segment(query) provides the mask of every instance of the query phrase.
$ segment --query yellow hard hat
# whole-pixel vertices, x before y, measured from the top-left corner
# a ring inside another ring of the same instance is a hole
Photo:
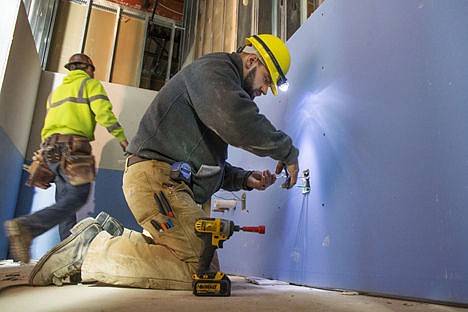
[[[254,47],[259,53],[268,69],[273,82],[270,86],[272,92],[276,97],[277,93],[277,87],[283,86],[287,85],[286,75],[290,66],[290,55],[288,49],[283,41],[277,37],[270,34],[261,34],[257,35],[254,35],[245,39],[245,44]]]

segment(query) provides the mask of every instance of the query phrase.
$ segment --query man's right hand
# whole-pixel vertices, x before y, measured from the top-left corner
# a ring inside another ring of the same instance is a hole
[[[297,159],[292,163],[290,164],[286,164],[286,169],[288,170],[290,177],[290,181],[289,185],[286,185],[286,182],[282,184],[283,189],[284,188],[288,188],[289,189],[295,185],[297,181],[299,170],[298,162]],[[283,161],[278,161],[278,165],[277,163],[275,174],[280,174],[282,171],[285,164]]]

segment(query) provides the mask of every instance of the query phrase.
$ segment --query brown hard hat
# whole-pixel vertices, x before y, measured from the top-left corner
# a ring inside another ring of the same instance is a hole
[[[95,67],[90,57],[85,54],[81,53],[76,53],[70,57],[69,61],[64,67],[69,70],[81,69],[85,69],[86,67],[91,66],[94,72],[95,68]]]

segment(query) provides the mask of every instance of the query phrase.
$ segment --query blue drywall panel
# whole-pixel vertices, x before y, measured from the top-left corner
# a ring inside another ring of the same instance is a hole
[[[4,222],[14,217],[17,198],[18,196],[18,187],[20,183],[20,179],[23,161],[23,156],[6,134],[2,128],[0,128],[0,150],[2,151],[0,154],[0,170],[2,177],[0,180],[0,196],[1,200],[0,215],[0,259],[4,259],[7,258],[8,246],[8,242],[4,230]]]
[[[140,231],[143,230],[137,223],[126,203],[121,186],[122,176],[123,172],[118,170],[99,169],[87,203],[77,213],[77,219],[80,220],[87,217],[95,217],[100,211],[105,211],[122,222],[126,228],[133,229]],[[16,212],[17,216],[32,213],[54,204],[55,191],[55,187],[52,183],[52,187],[46,190],[28,187],[21,183],[20,192]],[[48,251],[52,247],[60,241],[58,231],[58,225],[38,237],[33,241],[31,248],[31,255],[33,259],[38,259]],[[24,174],[22,178],[23,183],[27,178],[27,174]]]
[[[117,170],[99,169],[95,184],[94,193],[94,197],[95,211],[89,214],[94,217],[101,211],[105,211],[122,222],[126,228],[141,231],[142,229],[137,223],[126,202],[122,189],[122,183],[123,171]]]
[[[8,246],[3,226],[4,221],[15,216],[15,211],[22,171],[22,166],[27,145],[38,85],[41,71],[39,59],[35,48],[34,41],[23,2],[19,0],[3,2],[3,17],[0,29],[2,38],[0,67],[3,71],[0,75],[0,148],[1,152],[0,159],[0,168],[2,176],[0,187],[0,259],[6,258]]]
[[[301,152],[299,160],[301,169],[310,169],[311,192],[304,196],[299,188],[288,191],[278,189],[277,185],[265,192],[248,192],[247,197],[248,214],[239,210],[215,215],[233,219],[241,225],[265,224],[268,232],[263,236],[247,233],[236,233],[219,253],[225,272],[266,276],[305,285],[353,290],[441,301],[468,303],[468,212],[465,207],[468,200],[468,143],[465,138],[468,131],[468,34],[468,2],[463,0],[435,1],[381,1],[363,0],[359,1],[327,0],[319,8],[288,42],[292,57],[291,69],[287,76],[291,85],[287,94],[258,98],[259,108],[279,127],[291,135]],[[230,162],[247,168],[274,169],[275,163],[230,148]]]

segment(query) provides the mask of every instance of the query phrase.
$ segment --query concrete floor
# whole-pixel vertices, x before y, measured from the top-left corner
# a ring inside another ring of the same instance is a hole
[[[336,311],[353,312],[383,312],[392,311],[421,312],[444,311],[449,312],[462,311],[467,312],[468,309],[457,307],[361,295],[351,292],[328,291],[305,287],[295,286],[273,281],[269,283],[262,282],[258,284],[252,283],[251,279],[238,276],[231,276],[232,284],[232,295],[228,297],[196,297],[189,291],[169,291],[113,287],[91,284],[86,284],[40,287],[23,286],[19,285],[7,287],[0,291],[0,311],[5,312],[26,311],[30,312],[37,311],[107,311],[111,312],[124,311],[162,311],[166,312],[177,311],[221,311],[225,312],[236,311],[297,311],[332,312]]]

